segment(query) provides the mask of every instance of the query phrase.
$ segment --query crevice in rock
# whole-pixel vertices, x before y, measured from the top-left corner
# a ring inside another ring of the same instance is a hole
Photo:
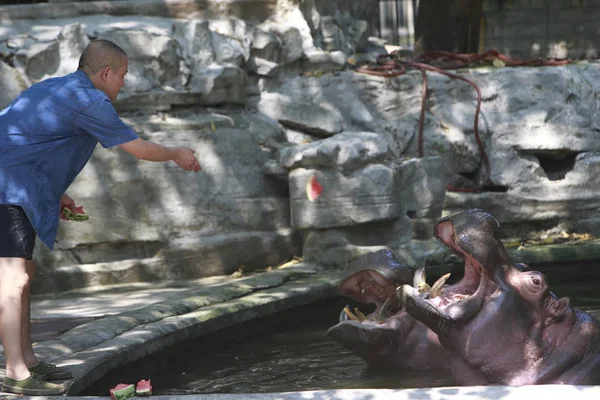
[[[492,184],[490,185],[486,185],[482,188],[485,192],[504,193],[508,192],[508,186],[500,185],[496,185]]]
[[[525,153],[535,156],[538,160],[540,165],[550,181],[554,181],[563,180],[568,172],[572,171],[574,167],[576,158],[579,152],[563,149],[559,150],[547,150],[529,151]]]
[[[69,250],[74,257],[82,264],[88,264],[119,261],[125,259],[142,259],[154,257],[161,249],[165,247],[165,243],[161,241],[135,241],[130,242],[82,244]]]
[[[482,182],[480,177],[484,170],[480,168],[470,172],[460,172],[457,174],[453,175],[453,179],[449,180],[449,184],[457,188],[476,188],[481,184],[481,190],[476,190],[470,193],[491,192],[500,193],[504,193],[508,191],[509,187],[502,185],[496,185],[492,183],[488,182]]]

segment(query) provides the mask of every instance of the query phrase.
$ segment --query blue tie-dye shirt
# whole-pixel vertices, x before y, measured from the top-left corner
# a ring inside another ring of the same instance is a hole
[[[120,119],[106,94],[95,88],[85,72],[78,71],[63,77],[48,79],[32,86],[20,94],[10,105],[0,112],[0,204],[10,204],[19,205],[24,209],[41,241],[52,249],[57,233],[59,220],[60,198],[87,163],[97,143],[107,148],[134,140],[139,136]]]

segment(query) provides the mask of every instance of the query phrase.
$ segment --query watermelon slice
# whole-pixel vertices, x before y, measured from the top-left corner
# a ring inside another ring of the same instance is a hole
[[[62,214],[65,219],[72,221],[87,221],[89,218],[88,214],[84,211],[82,206],[80,206],[73,209],[66,207],[65,206],[62,210]]]
[[[307,181],[306,188],[306,194],[309,201],[315,201],[321,194],[323,190],[323,189],[322,185],[318,182],[315,175],[314,175]]]
[[[134,384],[123,384],[121,383],[116,386],[110,390],[110,396],[112,400],[123,400],[135,396],[136,392]]]
[[[141,396],[150,396],[152,393],[152,388],[151,384],[150,379],[146,380],[142,379],[137,383],[136,390],[136,395]]]

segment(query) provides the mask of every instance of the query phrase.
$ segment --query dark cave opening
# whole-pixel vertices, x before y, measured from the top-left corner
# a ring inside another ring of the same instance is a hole
[[[557,150],[553,151],[542,151],[528,152],[537,158],[540,165],[546,174],[549,180],[556,181],[564,179],[567,173],[573,170],[578,152],[567,150]]]

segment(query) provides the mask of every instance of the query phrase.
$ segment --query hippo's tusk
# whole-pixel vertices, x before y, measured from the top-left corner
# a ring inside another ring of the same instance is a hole
[[[433,285],[431,288],[430,293],[430,298],[434,298],[439,296],[440,294],[441,296],[441,290],[443,286],[451,275],[451,273],[447,273],[439,278]]]
[[[362,322],[362,320],[349,309],[349,306],[346,306],[343,310],[343,312],[347,315],[350,320],[359,321],[357,322]]]
[[[429,292],[431,288],[426,282],[426,274],[425,269],[428,262],[424,262],[421,267],[420,267],[415,271],[413,279],[413,287],[417,288],[420,293],[424,293]]]
[[[359,318],[361,322],[367,319],[367,317],[357,308],[355,308],[355,315]]]
[[[402,285],[401,285],[396,288],[396,298],[400,303],[401,306],[403,306],[402,302],[403,296],[403,290]]]

